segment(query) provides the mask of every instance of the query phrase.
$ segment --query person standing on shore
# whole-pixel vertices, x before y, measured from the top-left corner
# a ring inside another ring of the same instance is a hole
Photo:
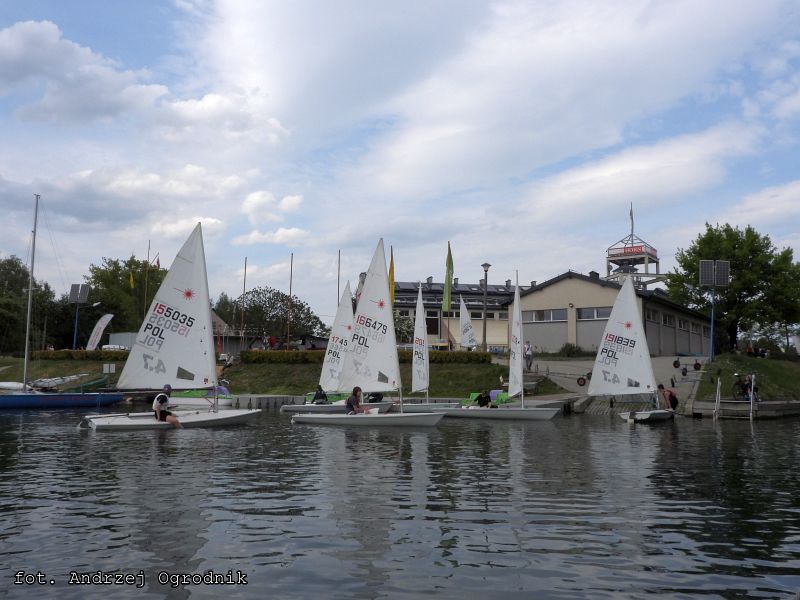
[[[152,407],[157,421],[166,422],[171,424],[176,428],[183,428],[178,418],[167,408],[172,387],[168,384],[165,384],[162,392],[156,395]]]
[[[529,341],[526,341],[523,348],[523,353],[525,361],[526,370],[530,372],[532,364],[532,360],[533,354],[531,345]]]

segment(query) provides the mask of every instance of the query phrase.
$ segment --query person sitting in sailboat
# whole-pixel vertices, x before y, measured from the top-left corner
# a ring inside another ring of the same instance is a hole
[[[369,409],[361,405],[362,390],[359,386],[355,386],[351,395],[346,402],[346,411],[348,415],[354,415],[360,413],[369,414]]]
[[[176,428],[181,428],[182,426],[178,418],[167,408],[172,389],[170,385],[165,384],[162,392],[156,395],[152,407],[156,420],[172,424]]]
[[[321,385],[318,385],[317,390],[314,395],[313,400],[313,404],[328,404],[328,399],[326,394]]]
[[[484,408],[489,407],[491,401],[491,397],[488,391],[484,391],[483,393],[478,396],[475,400],[476,403],[479,407]]]

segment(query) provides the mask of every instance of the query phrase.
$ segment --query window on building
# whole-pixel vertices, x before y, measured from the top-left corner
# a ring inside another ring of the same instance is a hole
[[[707,326],[703,326],[702,331],[703,331],[703,335],[704,337],[708,337],[710,332],[709,327]]]
[[[610,315],[611,307],[590,307],[586,308],[580,308],[576,309],[578,320],[584,320],[607,319]]]
[[[410,315],[410,311],[408,310],[398,310],[398,312],[399,316],[404,317],[409,317]]]
[[[691,329],[692,333],[696,333],[697,334],[701,333],[701,325],[697,323],[692,323],[691,325]]]
[[[481,312],[471,312],[470,315],[471,315],[471,319],[478,319],[482,320],[483,318],[483,313]]]
[[[446,311],[441,315],[445,318],[459,318],[460,314],[460,311]]]
[[[534,314],[533,316],[534,311],[521,311],[522,321],[524,323],[529,323],[534,321]]]
[[[426,310],[426,330],[429,335],[433,335],[438,337],[439,333],[439,312],[436,310]]]
[[[662,316],[662,324],[670,327],[674,327],[675,325],[675,319],[674,315],[664,314]]]
[[[688,331],[688,321],[684,319],[678,319],[678,325],[679,329]]]
[[[525,320],[525,313],[532,315],[534,323],[536,322],[567,321],[567,309],[553,309],[529,311],[523,311],[523,323]]]
[[[508,312],[499,312],[498,315],[499,320],[508,320]]]
[[[653,322],[658,322],[658,312],[654,310],[650,309],[645,309],[645,316],[646,320]]]
[[[486,315],[486,319],[489,320],[494,319],[495,313],[491,312],[487,312]]]

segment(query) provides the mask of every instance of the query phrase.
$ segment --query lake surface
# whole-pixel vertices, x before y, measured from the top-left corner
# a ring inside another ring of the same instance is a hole
[[[236,428],[149,432],[97,433],[75,430],[81,412],[0,412],[0,598],[218,598],[454,598],[794,598],[800,586],[800,420],[746,422],[677,419],[673,424],[631,427],[617,417],[572,416],[539,423],[443,421],[437,428],[365,430],[292,424],[287,416],[265,412],[255,424]],[[221,576],[244,576],[248,584],[171,586],[175,574],[202,575],[210,571]],[[80,586],[69,573],[92,574],[130,573],[130,583]],[[14,584],[15,579],[35,581],[39,572],[44,583]]]

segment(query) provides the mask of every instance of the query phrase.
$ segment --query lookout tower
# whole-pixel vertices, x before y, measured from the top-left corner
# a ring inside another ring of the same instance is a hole
[[[657,250],[634,233],[634,225],[633,210],[631,205],[630,217],[631,221],[631,230],[630,234],[607,249],[607,257],[606,261],[607,271],[606,280],[613,281],[621,284],[624,276],[632,276],[637,288],[646,289],[648,285],[666,279],[665,275],[660,274],[659,260]],[[643,271],[638,270],[643,265]],[[650,271],[652,266],[655,272]]]

